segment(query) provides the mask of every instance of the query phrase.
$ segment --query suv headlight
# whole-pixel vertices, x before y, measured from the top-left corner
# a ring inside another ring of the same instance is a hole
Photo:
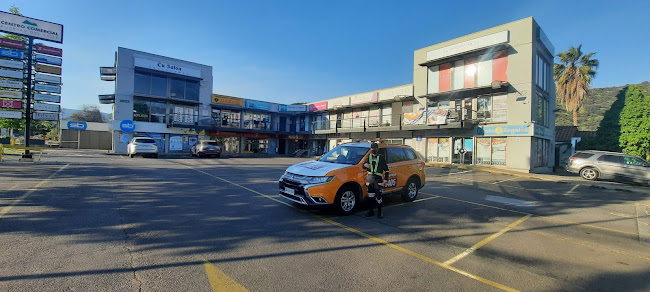
[[[332,180],[333,180],[334,176],[326,176],[324,177],[307,177],[307,183],[312,184],[321,184],[329,182]]]

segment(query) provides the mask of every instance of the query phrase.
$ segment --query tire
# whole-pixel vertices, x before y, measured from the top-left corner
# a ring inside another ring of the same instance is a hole
[[[588,180],[593,180],[591,181],[598,179],[599,175],[599,174],[598,170],[592,167],[586,167],[582,169],[581,168],[580,173],[579,173],[582,178]]]
[[[157,154],[153,154],[153,158],[158,158],[158,154],[156,153]]]
[[[415,200],[416,199],[419,192],[419,188],[420,188],[419,184],[416,178],[410,178],[404,188],[402,192],[402,199],[406,202],[411,202]]]
[[[358,202],[358,195],[351,187],[346,187],[339,190],[336,197],[335,202],[335,206],[338,212],[342,215],[349,215],[352,213]]]
[[[216,157],[216,158],[220,158],[221,156],[221,154],[217,154]]]

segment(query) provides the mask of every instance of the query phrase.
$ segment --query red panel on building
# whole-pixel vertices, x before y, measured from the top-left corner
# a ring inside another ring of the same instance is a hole
[[[36,45],[35,48],[36,51],[40,53],[58,56],[62,56],[62,49],[58,48],[41,45]]]
[[[259,133],[243,133],[243,137],[247,138],[262,139],[266,139],[270,138],[270,136],[269,134]]]
[[[508,65],[508,58],[507,51],[503,50],[495,53],[492,64],[493,64],[493,81],[508,81],[507,71]]]
[[[24,42],[20,41],[3,38],[0,38],[0,46],[15,48],[20,49],[25,49],[26,45]]]
[[[211,131],[208,131],[209,136],[228,137],[240,137],[241,133],[224,131],[213,130],[209,130]]]
[[[464,88],[470,88],[475,87],[475,79],[477,68],[476,58],[469,58],[465,60],[465,66],[464,70],[465,74],[464,81]]]
[[[0,100],[0,108],[7,108],[18,109],[22,109],[22,101],[4,100]]]
[[[441,92],[445,91],[449,91],[451,87],[451,63],[444,63],[446,64],[441,64],[439,68],[439,91]]]

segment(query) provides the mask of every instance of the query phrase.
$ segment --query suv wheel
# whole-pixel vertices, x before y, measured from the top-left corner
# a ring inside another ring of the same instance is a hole
[[[410,178],[404,188],[402,192],[402,199],[407,202],[410,202],[416,199],[417,196],[419,191],[419,185],[416,179],[414,178]]]
[[[580,175],[583,179],[590,180],[596,180],[599,176],[599,171],[592,167],[586,167],[580,170]]]
[[[357,195],[352,188],[347,187],[340,190],[337,195],[335,200],[335,204],[337,209],[339,213],[343,215],[347,215],[351,214],[356,205],[357,201]]]

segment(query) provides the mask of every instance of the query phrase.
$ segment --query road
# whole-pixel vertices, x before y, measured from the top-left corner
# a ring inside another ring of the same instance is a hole
[[[415,202],[405,204],[398,195],[386,199],[385,219],[365,218],[363,209],[350,216],[340,217],[328,209],[310,210],[284,200],[277,195],[277,180],[288,166],[305,159],[289,158],[235,158],[221,159],[178,157],[154,159],[108,155],[99,152],[71,150],[51,150],[39,164],[20,164],[10,161],[0,165],[0,271],[0,291],[425,291],[650,291],[650,243],[646,226],[650,194],[645,187],[629,187],[625,190],[594,188],[573,180],[558,182],[500,174],[444,168],[428,168],[426,185]]]

